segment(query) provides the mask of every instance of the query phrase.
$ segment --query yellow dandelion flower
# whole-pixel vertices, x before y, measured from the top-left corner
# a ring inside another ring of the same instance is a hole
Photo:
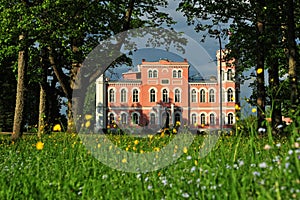
[[[135,146],[132,148],[135,152],[137,150]]]
[[[43,143],[40,141],[36,143],[36,146],[37,150],[42,150],[44,147],[44,143]]]
[[[181,125],[180,121],[176,121],[176,126],[180,126]]]
[[[161,134],[161,138],[165,137],[164,136],[164,130]]]
[[[197,167],[198,164],[198,161],[196,160],[195,159],[194,163]]]
[[[148,135],[149,139],[151,140],[153,137],[153,135]]]
[[[90,127],[91,123],[92,122],[88,121],[85,123],[85,127],[88,128]]]
[[[173,133],[177,133],[177,131],[174,127],[173,129]]]
[[[257,70],[257,74],[261,74],[263,71],[263,69],[262,68],[258,68]]]
[[[85,120],[89,120],[93,118],[93,116],[89,114],[86,114],[85,116]]]
[[[97,147],[100,148],[101,146],[101,144],[98,144]]]
[[[239,110],[240,108],[238,104],[236,104],[235,107],[236,110]]]
[[[140,142],[137,140],[135,140],[134,143],[136,145]]]
[[[126,163],[127,161],[127,159],[125,157],[123,160],[122,158],[122,163]]]
[[[107,125],[107,129],[110,129],[110,125]]]
[[[256,108],[252,108],[252,113],[254,113],[258,110]]]
[[[145,152],[142,150],[140,150],[140,153],[143,154]]]
[[[184,147],[183,150],[184,153],[187,153],[188,151],[187,147]]]
[[[161,151],[160,150],[160,148],[158,147],[154,147],[153,150],[157,152]]]
[[[113,128],[116,128],[118,126],[115,124],[113,124]]]
[[[53,131],[57,132],[61,132],[61,125],[60,124],[56,124],[53,128]]]

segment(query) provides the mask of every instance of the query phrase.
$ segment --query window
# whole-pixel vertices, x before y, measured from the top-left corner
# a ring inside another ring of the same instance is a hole
[[[122,103],[127,102],[127,94],[125,89],[122,89],[121,92],[121,101]]]
[[[158,73],[157,70],[153,70],[153,78],[157,78],[158,77]]]
[[[152,78],[153,77],[153,73],[152,70],[149,70],[148,73],[148,78]]]
[[[233,79],[232,74],[232,70],[230,69],[228,69],[227,74],[227,79],[228,81],[232,81]]]
[[[132,123],[135,124],[139,124],[139,115],[137,113],[133,113],[132,116]]]
[[[175,123],[173,124],[176,124],[176,122],[181,122],[181,117],[180,113],[176,113],[175,116]]]
[[[114,89],[110,89],[109,92],[109,101],[111,102],[115,102],[115,93]]]
[[[225,90],[226,89],[222,88],[222,102],[225,102]]]
[[[200,94],[200,102],[205,102],[205,90],[203,89],[201,89]]]
[[[215,115],[214,114],[210,114],[210,125],[215,125]]]
[[[181,78],[182,76],[182,71],[180,70],[178,70],[178,78]]]
[[[206,119],[204,118],[206,118],[204,113],[203,112],[200,116],[200,119],[201,125],[205,125],[206,123]]]
[[[209,102],[215,102],[215,93],[213,89],[210,89],[209,92]]]
[[[152,113],[150,115],[150,124],[153,125],[155,124],[156,118],[155,120],[155,115],[156,114]]]
[[[133,102],[138,102],[138,98],[139,98],[138,94],[138,90],[136,89],[134,89],[133,92]]]
[[[229,102],[233,102],[234,98],[233,96],[233,92],[232,89],[228,89],[227,94],[227,101]]]
[[[177,71],[175,70],[173,70],[173,78],[177,78]]]
[[[233,115],[234,114],[230,113],[228,115],[228,124],[232,125],[233,123]]]
[[[165,88],[163,91],[163,102],[168,102],[169,98],[168,100],[168,92]]]
[[[156,90],[152,89],[150,91],[150,102],[155,102],[156,100],[156,96],[155,91]]]
[[[221,72],[222,80],[223,82],[225,79],[225,77],[223,69]]]
[[[191,119],[191,124],[196,126],[197,122],[197,118],[196,114],[192,114]]]
[[[193,103],[197,101],[196,98],[197,93],[195,89],[194,88],[191,92],[191,102],[193,102]]]
[[[181,102],[181,94],[179,89],[176,89],[175,92],[175,102]]]
[[[112,124],[113,124],[114,119],[115,121],[114,114],[112,112],[109,116],[109,123]]]
[[[123,124],[127,124],[127,115],[124,113],[122,113],[121,116],[121,123]]]
[[[164,79],[160,81],[162,82],[160,83],[165,84],[169,84],[169,80],[168,79]]]

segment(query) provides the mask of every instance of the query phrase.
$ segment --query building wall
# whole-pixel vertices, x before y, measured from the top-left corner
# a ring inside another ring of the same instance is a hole
[[[167,112],[170,115],[170,124],[180,121],[182,125],[187,125],[192,128],[215,127],[219,125],[220,107],[219,74],[216,79],[199,82],[189,82],[189,65],[187,61],[179,62],[174,62],[166,60],[161,60],[157,62],[148,62],[143,60],[137,72],[132,72],[124,73],[122,81],[112,82],[106,82],[107,90],[107,124],[111,123],[114,119],[120,126],[145,126],[151,128],[161,128],[164,124]],[[224,117],[223,122],[226,127],[230,127],[235,122],[234,118],[236,99],[236,90],[239,90],[239,85],[234,82],[234,79],[226,75],[235,74],[234,59],[228,62],[222,61],[222,71],[224,71],[224,77],[222,76],[223,99],[222,108]],[[213,102],[210,102],[210,95],[213,91]],[[218,75],[220,69],[218,65]],[[150,94],[154,94],[155,98]],[[165,98],[167,94],[169,98]],[[104,123],[103,127],[107,126]]]

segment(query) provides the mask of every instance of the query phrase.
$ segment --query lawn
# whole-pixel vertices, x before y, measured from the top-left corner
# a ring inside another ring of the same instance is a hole
[[[205,157],[199,153],[204,146],[203,142],[208,136],[196,136],[189,147],[177,147],[176,151],[182,155],[173,163],[160,169],[142,173],[134,173],[122,171],[108,166],[97,160],[91,149],[87,148],[82,138],[76,134],[58,133],[53,133],[48,135],[44,135],[40,143],[36,135],[25,135],[22,140],[14,144],[10,142],[8,136],[0,136],[0,161],[1,165],[0,186],[0,199],[300,199],[300,135],[294,135],[284,138],[270,140],[268,137],[230,136],[220,136],[211,150]],[[162,151],[176,137],[167,135],[162,137],[158,135],[144,138],[136,138],[125,135],[121,136],[110,135],[105,138],[125,151],[143,154]],[[120,160],[119,165],[126,164],[127,160]],[[100,150],[104,146],[96,145]]]

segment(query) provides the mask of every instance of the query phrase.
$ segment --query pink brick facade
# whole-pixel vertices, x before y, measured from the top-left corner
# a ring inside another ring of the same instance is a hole
[[[101,87],[107,93],[102,95],[100,89],[97,93],[97,106],[104,104],[104,108],[102,114],[98,114],[97,118],[103,119],[97,122],[103,125],[98,126],[104,128],[114,119],[120,127],[144,127],[159,130],[163,125],[168,114],[170,119],[170,125],[179,121],[184,125],[193,129],[197,128],[218,128],[220,121],[220,107],[219,76],[213,77],[209,80],[189,81],[189,64],[187,60],[180,62],[174,62],[166,60],[160,60],[156,62],[149,62],[143,59],[142,62],[138,67],[137,71],[123,73],[123,80],[115,81],[108,81],[103,79],[102,84],[97,84],[97,87]],[[234,61],[226,62],[222,62],[222,75],[223,101],[222,105],[223,121],[223,128],[230,128],[235,122],[235,110],[236,98],[239,91],[239,85],[234,82],[234,78],[235,66],[231,63]],[[220,74],[218,65],[218,74]]]

